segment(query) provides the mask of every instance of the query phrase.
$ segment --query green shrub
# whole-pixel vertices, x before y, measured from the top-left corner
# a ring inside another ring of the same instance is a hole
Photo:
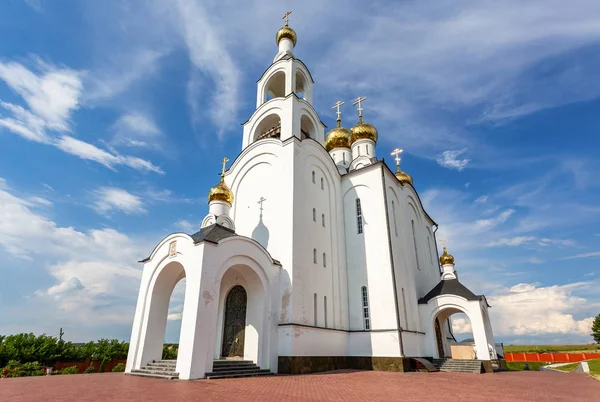
[[[178,345],[176,344],[164,344],[163,346],[162,359],[164,360],[168,360],[177,359],[178,351]]]
[[[84,371],[84,373],[88,374],[93,373],[94,373],[94,369],[93,364],[89,364],[91,365],[87,367]]]
[[[125,364],[121,363],[118,363],[112,370],[112,372],[124,372],[125,370]]]
[[[78,374],[79,372],[77,368],[77,366],[71,366],[63,369],[61,374],[65,375],[74,374]]]
[[[105,370],[105,359],[103,359],[100,364],[98,372],[101,373],[103,373]]]
[[[41,365],[37,362],[30,362],[22,364],[16,360],[10,360],[6,366],[1,370],[2,376],[11,377],[38,376],[43,375],[43,371]]]

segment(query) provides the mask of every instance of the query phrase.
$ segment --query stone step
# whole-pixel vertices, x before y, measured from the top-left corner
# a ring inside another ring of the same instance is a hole
[[[248,364],[246,365],[214,365],[213,368],[214,371],[219,370],[244,369],[261,368],[255,364]]]
[[[212,365],[233,365],[254,364],[254,362],[250,360],[214,360]]]
[[[177,360],[175,359],[167,359],[165,360],[154,360],[155,363],[169,363],[176,364]]]
[[[178,373],[160,374],[147,373],[142,371],[141,370],[133,370],[129,373],[126,374],[130,375],[144,377],[152,378],[171,379],[178,379],[179,377]]]
[[[229,374],[215,373],[206,373],[206,379],[217,379],[236,378],[247,377],[266,376],[270,376],[274,374],[268,370],[261,370],[260,372],[256,372],[246,373],[241,372]]]
[[[149,364],[143,367],[146,368],[163,371],[174,371],[176,370],[176,366],[163,366],[157,365]]]
[[[257,367],[257,368],[252,369],[236,370],[229,370],[215,371],[208,373],[206,373],[207,377],[209,375],[219,375],[238,374],[242,374],[263,373],[267,373],[271,371],[267,369],[261,369]]]
[[[168,375],[173,376],[178,376],[178,373],[174,371],[168,371],[156,370],[152,368],[144,367],[141,368],[134,371],[144,373],[151,374]]]

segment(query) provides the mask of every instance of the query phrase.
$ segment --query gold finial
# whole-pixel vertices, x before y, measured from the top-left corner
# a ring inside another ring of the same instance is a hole
[[[400,159],[399,154],[403,152],[403,149],[396,148],[391,154],[391,155],[395,157],[395,158],[397,169],[398,171],[400,168],[400,163],[401,157]]]
[[[446,247],[446,241],[445,237],[442,237],[441,240],[442,245],[445,251]]]
[[[443,253],[440,257],[440,264],[443,265],[450,264],[454,264],[454,257],[450,254],[447,251],[446,243],[446,239],[442,236],[441,241],[441,242],[443,246]]]
[[[287,11],[282,18],[283,19],[285,20],[285,26],[288,26],[289,20],[289,15],[293,12],[291,11]]]
[[[366,97],[358,97],[353,103],[353,105],[358,105],[357,109],[359,113],[359,121],[362,122],[362,113],[363,109],[361,106],[361,102],[367,99]]]
[[[340,106],[344,104],[345,103],[341,101],[337,101],[335,105],[331,108],[333,109],[337,109],[336,114],[337,112],[337,126],[340,127],[341,127],[341,115]]]
[[[221,163],[222,164],[222,168],[221,177],[223,178],[225,177],[226,163],[230,160],[226,157],[224,157]]]

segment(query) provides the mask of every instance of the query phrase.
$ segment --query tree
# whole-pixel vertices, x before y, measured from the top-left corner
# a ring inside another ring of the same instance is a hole
[[[592,327],[592,333],[591,335],[594,339],[596,343],[600,344],[600,313],[595,319],[593,322]]]

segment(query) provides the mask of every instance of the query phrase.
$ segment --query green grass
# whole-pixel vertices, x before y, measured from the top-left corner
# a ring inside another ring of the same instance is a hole
[[[507,353],[518,353],[522,352],[531,353],[568,352],[582,352],[589,351],[600,352],[600,344],[586,344],[576,345],[559,344],[555,345],[504,345],[504,351]]]
[[[562,371],[571,372],[576,368],[579,363],[571,363],[573,364],[569,364],[561,366],[553,367],[554,369]]]
[[[513,371],[522,371],[525,369],[525,365],[526,363],[522,362],[506,362],[508,370]],[[529,362],[531,363],[527,363],[531,371],[539,371],[540,366],[544,366],[548,363],[542,362]]]
[[[590,374],[599,375],[600,375],[600,359],[594,359],[596,360],[592,360],[588,361],[588,363],[590,370]],[[564,366],[554,367],[554,368],[561,371],[571,372],[576,368],[579,363],[570,363],[572,364],[562,365]]]

